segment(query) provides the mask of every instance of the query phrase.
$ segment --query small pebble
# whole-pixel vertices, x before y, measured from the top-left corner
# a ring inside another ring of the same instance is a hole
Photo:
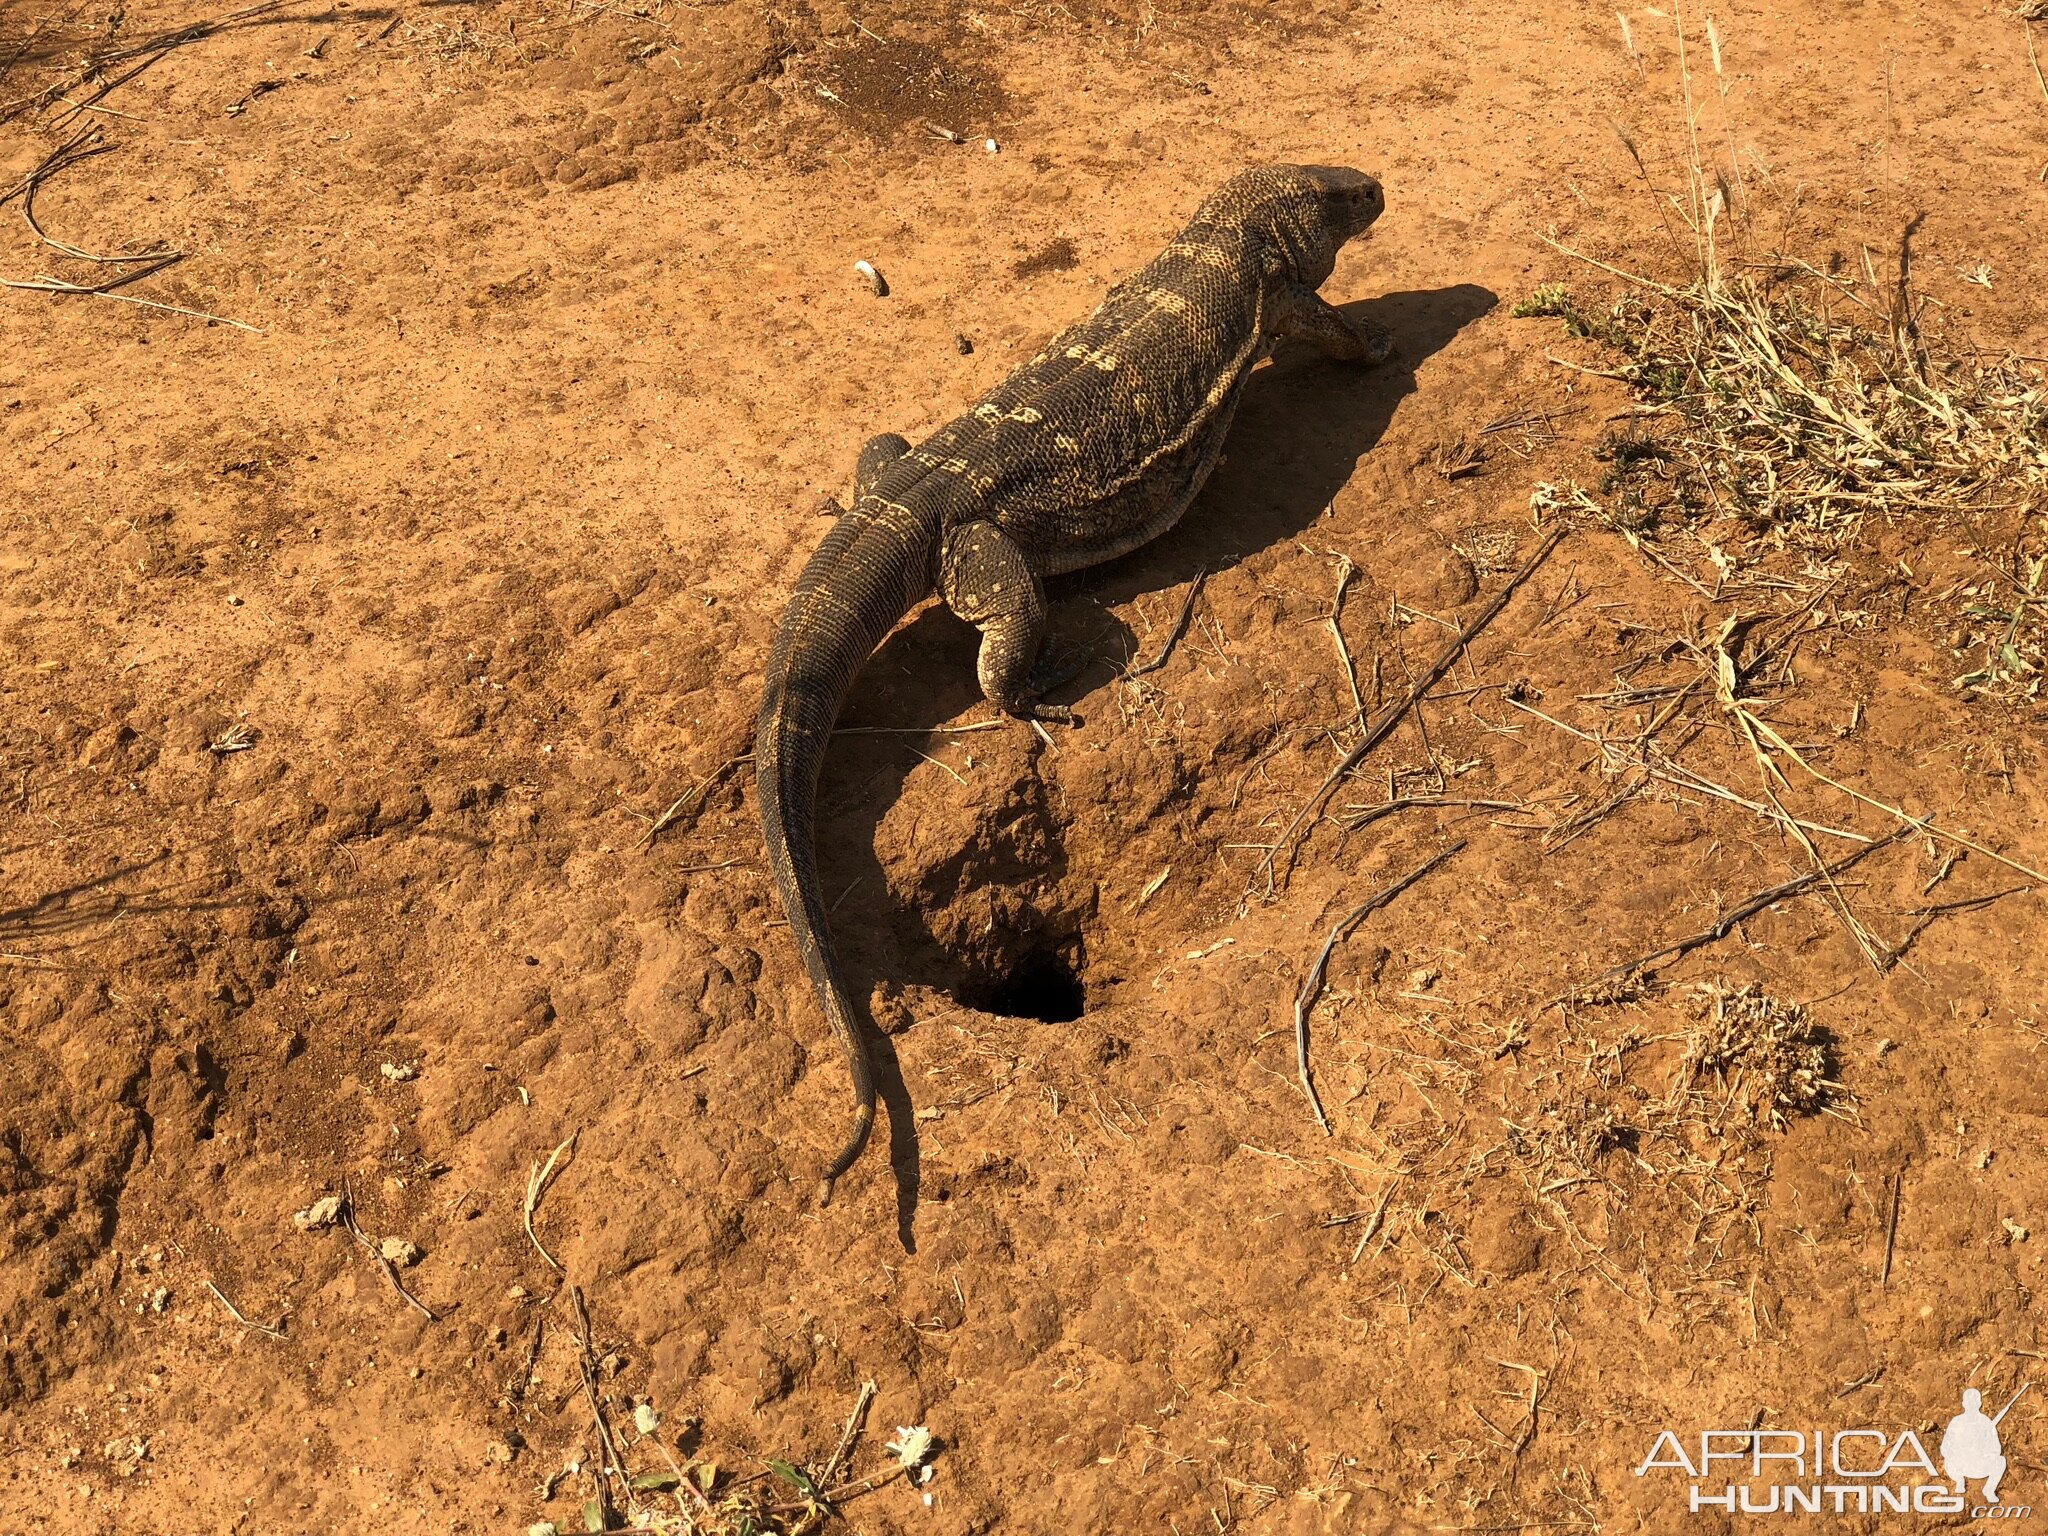
[[[392,1236],[383,1238],[379,1246],[379,1253],[387,1261],[401,1268],[410,1267],[419,1262],[423,1252],[414,1244],[403,1238]]]
[[[407,1082],[416,1079],[419,1074],[417,1065],[409,1063],[388,1063],[381,1064],[380,1071],[385,1080],[395,1083]]]
[[[973,344],[970,338],[963,333],[956,333],[954,340],[956,348],[959,354],[964,356],[973,354]]]
[[[984,140],[984,148],[987,153],[992,155],[999,152],[999,146],[996,140],[992,138],[989,138]]]

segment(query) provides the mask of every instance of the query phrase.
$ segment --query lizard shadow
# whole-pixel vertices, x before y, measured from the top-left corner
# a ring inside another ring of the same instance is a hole
[[[1173,532],[1121,559],[1049,582],[1052,646],[1094,651],[1089,668],[1052,697],[1079,703],[1085,721],[1088,695],[1137,651],[1137,640],[1109,608],[1225,569],[1313,526],[1386,430],[1401,402],[1417,390],[1415,369],[1497,305],[1497,295],[1476,284],[1459,284],[1439,289],[1391,293],[1339,307],[1351,318],[1378,321],[1394,334],[1397,350],[1386,362],[1371,368],[1334,361],[1309,347],[1289,342],[1248,381],[1221,464]],[[978,635],[934,601],[893,632],[862,671],[841,717],[842,732],[825,762],[817,830],[819,867],[827,888],[843,902],[832,931],[854,997],[865,997],[880,978],[956,991],[962,979],[928,917],[895,900],[874,840],[880,822],[932,748],[920,733],[987,713],[974,677]],[[870,1028],[878,1091],[887,1111],[899,1241],[910,1252],[923,1177],[912,1100],[887,1032]],[[1056,840],[1048,851],[1047,877],[1064,873]],[[969,780],[954,801],[985,794]]]

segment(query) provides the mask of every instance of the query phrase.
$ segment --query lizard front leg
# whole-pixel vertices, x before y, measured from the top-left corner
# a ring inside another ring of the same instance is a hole
[[[1038,702],[1039,693],[1059,682],[1037,668],[1047,625],[1043,588],[1024,548],[992,522],[976,521],[950,530],[941,552],[940,587],[946,602],[956,615],[979,628],[982,636],[977,668],[979,684],[990,703],[1019,718],[1072,722],[1071,710]]]
[[[1309,342],[1342,360],[1376,364],[1385,360],[1393,351],[1393,337],[1385,327],[1368,320],[1351,320],[1305,284],[1291,284],[1287,290],[1275,326],[1276,334]]]

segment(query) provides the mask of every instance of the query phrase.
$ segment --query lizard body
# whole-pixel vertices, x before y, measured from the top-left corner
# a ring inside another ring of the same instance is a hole
[[[856,1097],[855,1126],[822,1183],[822,1197],[861,1153],[873,1125],[875,1092],[867,1050],[832,950],[813,849],[816,789],[823,756],[843,699],[868,656],[913,607],[936,592],[957,615],[981,629],[978,681],[991,703],[1020,718],[1068,720],[1070,712],[1038,701],[1052,680],[1038,667],[1045,627],[1044,578],[1116,558],[1154,539],[1177,521],[1212,471],[1249,374],[1281,337],[1302,337],[1343,358],[1377,363],[1392,349],[1386,332],[1353,324],[1316,294],[1343,243],[1368,227],[1384,208],[1379,183],[1356,170],[1271,165],[1241,173],[1212,195],[1162,253],[967,412],[915,447],[893,434],[870,440],[856,464],[855,496],[805,565],[774,641],[757,726],[754,764],[770,867],[819,1003],[847,1056]]]

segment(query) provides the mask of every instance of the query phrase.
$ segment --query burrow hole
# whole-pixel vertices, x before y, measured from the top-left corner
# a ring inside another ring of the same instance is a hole
[[[1067,1023],[1081,1018],[1087,1000],[1081,974],[1078,940],[1062,944],[1042,943],[1025,949],[960,988],[960,1002],[985,1013],[1049,1023]]]

